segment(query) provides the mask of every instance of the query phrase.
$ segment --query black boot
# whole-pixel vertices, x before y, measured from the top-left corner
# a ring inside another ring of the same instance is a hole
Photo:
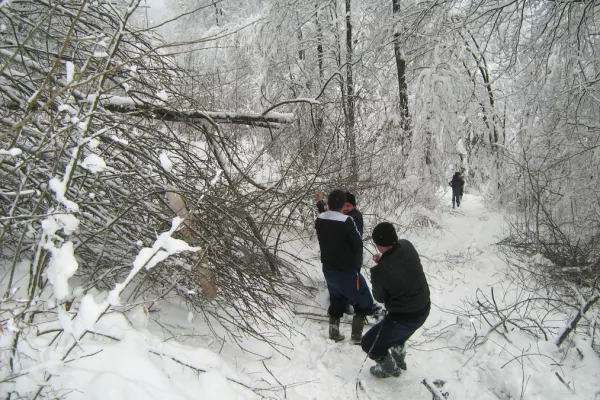
[[[345,336],[341,334],[339,329],[340,319],[339,317],[337,318],[330,316],[329,319],[329,339],[333,340],[337,342],[344,340]]]
[[[363,316],[355,315],[354,316],[352,321],[351,342],[352,344],[356,345],[360,345],[361,343],[363,330],[365,322],[365,318]]]
[[[396,346],[391,347],[390,352],[396,363],[400,369],[404,370],[408,369],[405,361],[406,351],[405,345],[396,345]]]
[[[375,376],[379,378],[396,377],[400,376],[401,370],[397,365],[393,357],[388,354],[381,360],[376,362],[376,365],[370,368],[370,372]]]

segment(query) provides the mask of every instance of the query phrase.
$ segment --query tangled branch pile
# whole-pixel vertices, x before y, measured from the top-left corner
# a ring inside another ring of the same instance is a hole
[[[176,213],[185,218],[184,228],[175,234],[203,250],[164,260],[128,284],[128,301],[156,299],[176,293],[198,312],[204,313],[209,324],[221,325],[234,339],[246,333],[271,343],[257,327],[265,323],[281,330],[286,325],[272,314],[275,307],[289,305],[293,294],[304,290],[294,266],[277,258],[271,248],[281,226],[291,223],[291,214],[309,189],[310,179],[283,188],[282,178],[273,182],[257,182],[235,156],[235,148],[216,121],[232,121],[232,115],[206,112],[184,93],[190,77],[174,63],[157,37],[134,23],[139,2],[70,1],[0,2],[0,149],[0,249],[0,265],[6,266],[2,280],[3,311],[10,310],[17,298],[27,304],[11,315],[10,324],[32,326],[44,311],[53,315],[57,308],[75,314],[80,298],[92,289],[110,290],[128,274],[139,250],[155,241],[157,232],[166,231]],[[289,115],[257,116],[237,115],[237,122],[274,127],[289,122]],[[76,269],[51,264],[59,252],[70,253]],[[60,285],[75,273],[79,289],[73,292]],[[49,284],[53,285],[58,304],[33,302],[50,298]],[[256,219],[270,206],[271,218]],[[16,337],[13,350],[19,345]]]

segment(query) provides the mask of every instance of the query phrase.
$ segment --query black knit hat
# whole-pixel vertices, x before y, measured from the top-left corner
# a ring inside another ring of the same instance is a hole
[[[377,225],[374,229],[372,234],[372,238],[376,245],[384,247],[389,247],[393,245],[398,241],[398,237],[394,227],[391,223],[387,222],[382,222]]]
[[[346,202],[350,203],[351,204],[356,207],[356,199],[355,195],[348,191],[346,193],[345,191],[346,198]]]

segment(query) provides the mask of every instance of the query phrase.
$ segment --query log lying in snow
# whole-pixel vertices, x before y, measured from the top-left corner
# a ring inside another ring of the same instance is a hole
[[[231,112],[223,111],[202,111],[190,109],[176,109],[166,105],[156,105],[147,103],[130,97],[110,96],[101,98],[100,103],[105,110],[117,113],[124,113],[159,119],[166,121],[180,122],[188,120],[203,120],[207,121],[212,120],[217,123],[224,123],[248,125],[252,126],[276,128],[284,125],[291,124],[294,120],[294,114],[290,113],[284,113],[270,112],[263,114]]]

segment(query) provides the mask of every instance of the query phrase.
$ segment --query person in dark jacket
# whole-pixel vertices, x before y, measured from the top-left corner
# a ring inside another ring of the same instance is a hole
[[[351,216],[354,220],[357,226],[357,228],[362,238],[364,231],[364,222],[362,213],[357,209],[356,204],[356,196],[349,191],[345,192],[346,198],[346,202],[342,210],[342,213]],[[316,205],[319,213],[322,213],[328,210],[327,203],[323,200],[321,192],[315,192],[315,197],[317,201]]]
[[[330,305],[328,309],[329,319],[329,338],[335,341],[342,341],[345,337],[339,331],[340,320],[349,302],[354,305],[354,314],[351,338],[353,343],[360,344],[364,325],[364,317],[373,313],[376,309],[372,295],[363,276],[359,271],[362,264],[362,240],[354,220],[341,212],[347,197],[343,191],[336,189],[329,194],[327,203],[329,210],[320,214],[315,223],[321,254],[321,261],[330,296]]]
[[[364,227],[364,222],[362,213],[357,209],[356,199],[355,195],[348,191],[344,194],[346,194],[346,202],[344,206],[343,213],[352,217],[356,224],[362,239]]]
[[[387,314],[382,321],[371,328],[364,336],[361,344],[362,348],[377,364],[370,369],[371,373],[379,378],[396,377],[400,375],[401,369],[406,370],[405,355],[405,343],[416,330],[424,324],[430,312],[430,294],[428,284],[417,252],[412,244],[407,240],[399,240],[392,224],[384,222],[377,225],[373,231],[372,237],[380,254],[372,257],[378,264],[371,269],[371,279],[374,297],[377,301],[385,303]]]
[[[452,204],[455,209],[455,202],[457,207],[460,207],[460,203],[462,198],[465,183],[460,173],[461,172],[455,172],[449,184],[452,188]]]
[[[346,201],[341,213],[351,216],[355,223],[362,240],[364,227],[363,216],[356,206],[356,199],[355,195],[348,191],[345,192],[346,197]],[[323,213],[329,209],[321,194],[319,191],[315,192],[315,197],[317,201],[316,205],[319,213]],[[371,315],[376,318],[380,316],[381,312],[381,307],[376,305],[372,311],[372,312],[367,315]],[[350,307],[350,305],[355,306],[349,302],[346,307],[345,314],[352,314],[354,313]],[[355,344],[359,344],[359,339],[357,339]],[[361,253],[361,260],[363,259],[363,255]],[[361,263],[361,269],[362,267],[362,261]],[[359,329],[357,325],[357,329]]]

